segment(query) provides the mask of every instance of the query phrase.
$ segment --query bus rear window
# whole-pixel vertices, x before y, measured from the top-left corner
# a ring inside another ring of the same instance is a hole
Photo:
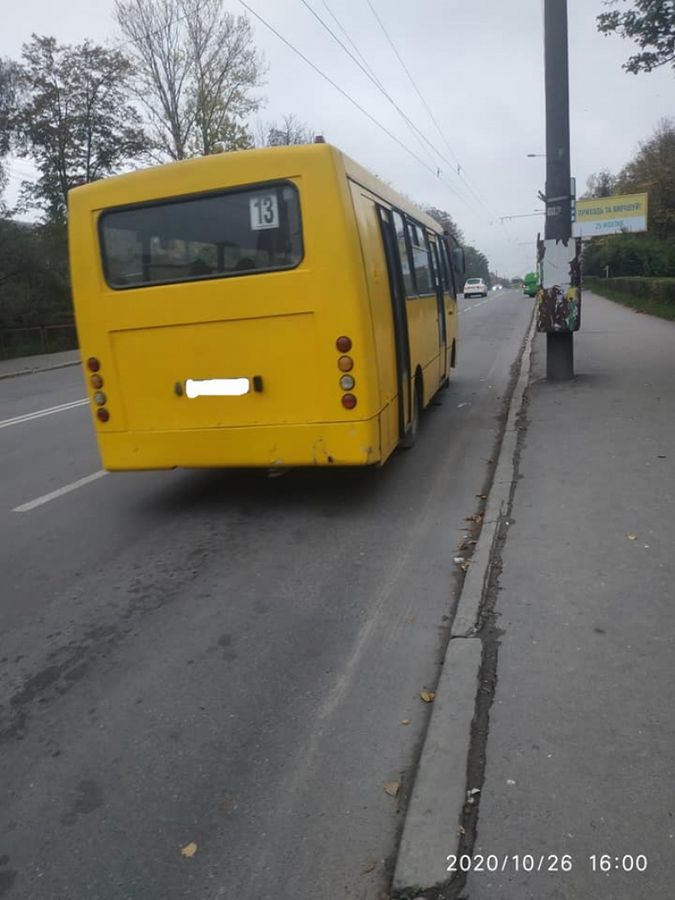
[[[104,271],[108,284],[116,289],[231,276],[291,268],[298,265],[303,256],[302,233],[297,187],[289,183],[275,183],[253,188],[111,210],[102,214],[99,227]]]

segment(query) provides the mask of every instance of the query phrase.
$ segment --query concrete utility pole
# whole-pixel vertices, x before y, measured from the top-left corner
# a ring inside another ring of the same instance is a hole
[[[549,380],[568,380],[574,377],[573,332],[580,327],[580,289],[579,262],[576,250],[576,242],[572,240],[570,160],[569,98],[567,0],[545,0],[545,83],[546,105],[546,209],[545,242],[540,246],[543,280],[538,309],[538,330],[547,333],[547,376]]]

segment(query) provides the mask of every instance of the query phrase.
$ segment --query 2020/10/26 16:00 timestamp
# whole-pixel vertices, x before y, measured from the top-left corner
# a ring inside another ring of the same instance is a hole
[[[501,872],[534,872],[563,873],[572,871],[581,861],[569,854],[526,854],[477,854],[473,856],[466,854],[459,855],[451,854],[446,857],[447,863],[446,871],[450,873],[484,872],[488,873]],[[591,871],[606,874],[613,872],[642,873],[647,870],[648,860],[645,854],[629,854],[617,855],[605,853],[601,854],[591,854],[583,858],[584,863],[588,865]]]

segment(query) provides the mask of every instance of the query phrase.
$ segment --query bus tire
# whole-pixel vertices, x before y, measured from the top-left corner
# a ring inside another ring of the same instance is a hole
[[[419,424],[421,405],[419,382],[416,378],[413,395],[413,406],[411,420],[409,427],[405,435],[401,438],[399,446],[405,449],[411,449],[414,445],[416,441],[419,428]]]

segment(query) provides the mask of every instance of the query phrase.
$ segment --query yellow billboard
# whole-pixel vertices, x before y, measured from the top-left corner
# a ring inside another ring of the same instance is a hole
[[[647,230],[648,193],[638,194],[620,195],[576,201],[573,228],[573,237],[588,237],[625,231],[636,232]]]

